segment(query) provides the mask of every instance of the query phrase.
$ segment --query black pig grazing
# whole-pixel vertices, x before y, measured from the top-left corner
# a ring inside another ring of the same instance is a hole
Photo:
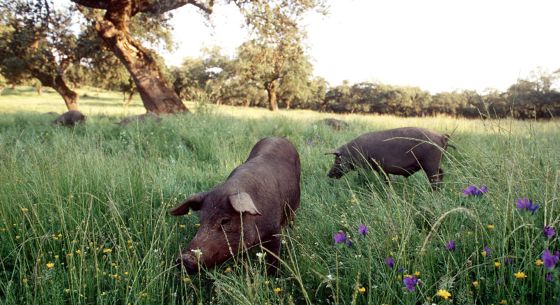
[[[209,268],[225,261],[240,251],[260,244],[274,254],[279,255],[281,242],[278,235],[283,227],[293,218],[300,203],[300,159],[295,147],[287,139],[273,137],[260,140],[252,149],[247,160],[233,171],[225,182],[208,191],[195,194],[189,197],[185,202],[170,210],[171,215],[185,215],[191,209],[199,212],[200,226],[195,236],[183,251],[177,263],[183,265],[187,272],[194,273],[202,266]],[[270,272],[277,266],[278,260],[268,253],[266,257]]]
[[[376,172],[382,170],[387,174],[401,175],[407,177],[422,169],[426,174],[432,186],[437,187],[443,178],[444,174],[440,166],[443,151],[447,148],[449,136],[440,134],[423,128],[405,127],[395,129],[366,133],[344,145],[332,152],[335,156],[335,162],[327,175],[332,178],[341,178],[347,171],[354,170],[356,166],[367,168],[372,167]]]
[[[84,122],[86,118],[80,111],[75,110],[71,110],[64,113],[57,118],[53,123],[54,124],[68,126],[73,126],[77,123],[79,123]]]

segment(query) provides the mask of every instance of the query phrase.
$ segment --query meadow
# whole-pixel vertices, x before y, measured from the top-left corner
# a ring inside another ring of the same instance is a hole
[[[51,125],[52,111],[62,113],[65,109],[63,101],[49,89],[40,96],[24,87],[14,90],[6,89],[0,97],[0,304],[400,304],[560,304],[560,264],[554,265],[554,251],[560,250],[560,209],[560,121],[472,120],[443,117],[407,118],[367,115],[337,115],[307,111],[282,110],[276,113],[260,109],[188,103],[192,114],[165,116],[160,124],[152,121],[121,126],[116,124],[123,116],[145,112],[138,100],[125,107],[119,94],[91,89],[81,91],[80,108],[89,117],[85,124],[70,128]],[[265,136],[286,136],[299,150],[302,166],[301,205],[292,228],[284,228],[281,271],[269,277],[256,249],[191,277],[173,266],[178,253],[196,233],[198,220],[196,213],[183,217],[170,217],[167,211],[194,192],[204,191],[225,180],[229,173],[246,159],[253,144]],[[441,190],[432,192],[423,172],[407,178],[396,177],[387,185],[380,176],[367,171],[353,172],[336,181],[325,176],[334,159],[325,153],[365,132],[403,126],[420,126],[451,135],[452,147],[445,153],[443,165],[446,175]],[[337,132],[316,121],[330,116],[349,122],[349,128]],[[463,191],[472,185],[489,191],[466,196]],[[533,203],[525,205],[524,197]]]

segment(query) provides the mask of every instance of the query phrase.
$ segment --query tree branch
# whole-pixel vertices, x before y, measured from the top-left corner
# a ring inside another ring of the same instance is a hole
[[[90,8],[99,9],[108,9],[109,5],[110,5],[109,1],[99,0],[70,0],[73,2],[77,4],[85,6]]]
[[[160,14],[170,11],[188,4],[194,5],[195,6],[203,11],[208,14],[212,13],[214,2],[214,0],[164,0],[156,1],[144,0],[140,0],[135,9],[135,14],[141,12],[145,13]]]

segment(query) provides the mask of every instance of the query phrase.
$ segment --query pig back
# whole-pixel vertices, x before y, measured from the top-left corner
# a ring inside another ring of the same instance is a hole
[[[274,224],[275,227],[284,225],[295,216],[295,212],[300,205],[300,178],[301,168],[298,151],[287,139],[273,137],[261,140],[254,146],[246,162],[238,167],[231,173],[224,186],[231,190],[241,190],[248,193],[253,199],[256,206],[263,215],[259,217],[259,222]]]
[[[428,129],[412,127],[404,127],[395,129],[366,133],[338,149],[355,163],[362,165],[370,164],[375,167],[378,165],[385,171],[389,173],[402,174],[418,170],[423,162],[427,160],[439,160],[441,157],[441,148],[445,148],[444,137]],[[372,159],[378,164],[372,164]]]

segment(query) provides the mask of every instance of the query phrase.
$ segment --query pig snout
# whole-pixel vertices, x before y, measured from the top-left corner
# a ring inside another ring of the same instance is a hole
[[[340,167],[334,166],[333,166],[327,174],[329,178],[333,178],[337,179],[341,178],[344,174]]]
[[[187,273],[189,274],[193,274],[197,272],[198,272],[199,267],[198,265],[198,261],[196,257],[190,253],[185,253],[187,254],[181,254],[181,255],[176,261],[176,265],[180,268],[184,268]]]

